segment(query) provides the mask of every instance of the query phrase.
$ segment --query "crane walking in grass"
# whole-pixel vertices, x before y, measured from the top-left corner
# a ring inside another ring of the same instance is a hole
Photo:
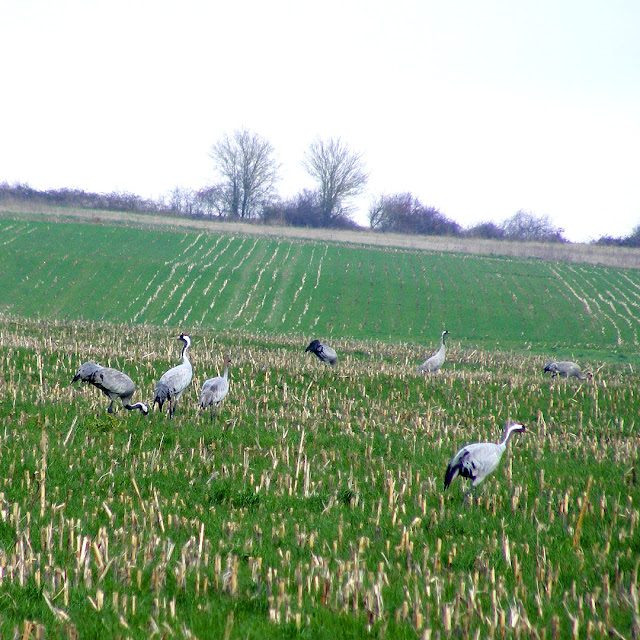
[[[458,475],[470,479],[472,483],[470,489],[463,495],[463,502],[467,495],[473,491],[477,494],[477,486],[490,474],[496,469],[506,448],[512,434],[526,431],[525,425],[518,423],[513,423],[507,427],[503,440],[499,444],[485,442],[469,444],[461,448],[449,462],[444,479],[444,491],[448,488],[453,479]]]
[[[323,344],[318,340],[314,339],[305,350],[305,352],[312,352],[323,362],[328,362],[331,366],[335,366],[338,360],[337,355],[334,349],[327,345]]]
[[[574,362],[570,361],[550,361],[544,368],[544,372],[551,372],[553,379],[559,375],[566,378],[571,377],[575,377],[580,380],[584,380],[593,378],[593,374],[589,371],[585,371],[583,374],[580,366]]]
[[[210,417],[212,421],[215,414],[216,416],[220,404],[228,394],[229,388],[228,372],[229,366],[232,362],[230,356],[226,355],[224,361],[224,368],[223,375],[206,380],[202,387],[199,400],[199,404],[201,411],[205,410],[208,406],[210,410]]]
[[[72,384],[78,380],[92,385],[99,389],[111,400],[107,411],[111,414],[114,412],[114,404],[117,399],[120,399],[124,408],[130,411],[135,410],[139,410],[144,415],[148,415],[148,408],[146,404],[142,402],[131,404],[132,397],[136,389],[135,385],[129,376],[122,372],[116,369],[108,367],[104,367],[92,361],[82,363],[72,380]]]
[[[191,382],[192,376],[192,366],[188,356],[187,351],[191,344],[191,338],[182,332],[178,338],[183,342],[182,355],[182,363],[170,369],[162,375],[156,386],[154,404],[158,404],[161,412],[164,402],[169,402],[169,417],[172,418],[175,412],[175,408],[182,394]]]
[[[438,373],[444,363],[446,352],[445,341],[445,337],[450,331],[444,330],[441,336],[441,345],[437,352],[418,367],[418,373]]]

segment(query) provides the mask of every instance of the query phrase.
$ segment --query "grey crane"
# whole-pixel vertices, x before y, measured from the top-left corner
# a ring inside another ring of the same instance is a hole
[[[211,420],[217,412],[220,404],[228,394],[229,388],[228,372],[229,366],[232,362],[230,356],[226,355],[224,361],[224,368],[223,375],[208,379],[204,383],[200,392],[199,403],[200,409],[203,410],[209,407]]]
[[[559,375],[566,378],[574,376],[580,380],[582,380],[593,378],[593,374],[589,371],[582,372],[581,367],[574,362],[570,361],[550,361],[544,368],[544,372],[550,372],[554,378]]]
[[[437,373],[444,363],[446,354],[445,337],[450,331],[444,330],[441,337],[441,345],[437,352],[423,363],[417,368],[418,373]]]
[[[191,344],[191,338],[182,332],[178,338],[183,342],[182,355],[182,363],[170,369],[162,375],[156,386],[154,404],[158,404],[161,412],[164,402],[169,401],[169,417],[172,418],[175,412],[176,405],[184,391],[190,383],[192,378],[192,367],[188,356],[187,351]]]
[[[140,410],[144,415],[148,415],[148,408],[146,404],[141,401],[131,405],[131,400],[135,390],[135,385],[129,376],[122,372],[116,369],[108,367],[104,367],[92,361],[89,361],[82,364],[75,375],[72,380],[72,384],[77,381],[88,383],[94,386],[100,390],[111,400],[107,411],[111,414],[114,412],[114,403],[116,399],[120,399],[125,409],[130,410]]]
[[[496,469],[506,448],[512,433],[527,431],[525,425],[518,423],[512,423],[506,429],[504,437],[500,443],[474,443],[462,447],[449,462],[444,479],[444,491],[448,488],[453,479],[458,475],[470,479],[472,483],[470,489],[464,494],[463,501],[472,490],[477,493],[477,486],[491,473]]]
[[[334,349],[327,345],[323,344],[318,340],[314,339],[305,350],[305,352],[312,352],[323,362],[328,362],[331,366],[335,366],[338,360],[337,355]]]

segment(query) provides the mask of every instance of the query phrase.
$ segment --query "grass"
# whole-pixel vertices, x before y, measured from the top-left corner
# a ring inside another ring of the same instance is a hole
[[[493,255],[603,265],[619,268],[640,268],[640,256],[636,249],[593,244],[518,242],[472,238],[384,233],[364,230],[354,231],[272,226],[263,224],[258,221],[244,222],[215,219],[210,220],[139,213],[91,210],[7,200],[0,202],[0,215],[12,220],[21,219],[54,222],[80,222],[97,225],[124,226],[132,228],[151,229],[189,230],[201,232],[296,239],[325,243],[328,237],[336,242],[375,247],[389,247],[421,251],[446,252],[480,255]]]
[[[640,271],[526,259],[377,248],[242,235],[117,227],[71,223],[0,220],[0,266],[6,275],[0,297],[0,310],[15,316],[170,326],[208,327],[270,335],[295,334],[338,340],[346,338],[365,341],[423,344],[422,357],[436,346],[441,330],[446,327],[457,344],[470,348],[530,351],[560,358],[639,362]]]
[[[156,379],[179,358],[175,330],[166,327],[20,318],[0,315],[0,421],[0,636],[61,638],[283,638],[590,637],[639,635],[640,491],[638,484],[638,375],[634,366],[605,363],[593,382],[555,381],[542,375],[543,357],[452,345],[442,374],[427,379],[415,373],[415,345],[340,339],[340,366],[332,370],[305,353],[306,338],[191,326],[194,379],[172,421],[155,410],[146,419],[137,412],[106,415],[108,400],[94,389],[68,385],[80,362],[90,359],[125,370],[139,386],[133,400],[150,400]],[[528,424],[530,433],[515,436],[498,470],[484,482],[474,503],[461,506],[465,482],[457,478],[445,494],[441,483],[448,460],[463,443],[499,439],[505,423],[514,418]],[[231,391],[214,422],[198,413],[196,399],[201,381],[220,369],[225,352],[232,353]]]

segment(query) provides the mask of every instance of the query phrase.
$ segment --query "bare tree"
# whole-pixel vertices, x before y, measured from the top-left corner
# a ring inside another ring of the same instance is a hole
[[[500,240],[505,239],[505,231],[503,227],[492,221],[487,221],[483,222],[480,222],[470,227],[464,231],[464,235],[473,238],[495,239]]]
[[[361,154],[352,151],[339,138],[327,140],[316,139],[310,146],[306,153],[302,163],[307,172],[319,183],[318,191],[320,204],[321,226],[331,226],[336,219],[349,216],[344,206],[344,201],[361,193],[366,185],[368,177]]]
[[[449,219],[436,208],[424,205],[410,193],[400,193],[391,195],[381,195],[378,200],[373,202],[369,211],[369,220],[371,228],[383,232],[389,232],[432,235],[461,235],[461,226]]]
[[[169,194],[169,207],[172,212],[179,215],[193,215],[194,194],[193,190],[179,187],[175,187]]]
[[[547,215],[536,217],[532,212],[521,209],[512,216],[503,222],[501,226],[505,238],[511,240],[528,241],[551,242],[567,242],[563,236],[564,229],[555,226]]]
[[[200,189],[196,194],[196,201],[199,209],[204,217],[224,217],[226,210],[226,190],[220,185],[211,186]]]
[[[231,136],[226,135],[212,147],[210,155],[222,180],[218,186],[222,191],[227,215],[240,218],[250,218],[256,215],[258,208],[273,195],[275,183],[278,178],[279,165],[274,158],[274,149],[268,141],[255,133],[243,129],[234,131]]]

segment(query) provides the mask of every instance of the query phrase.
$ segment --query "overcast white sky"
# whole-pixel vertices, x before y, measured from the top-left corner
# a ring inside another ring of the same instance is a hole
[[[122,190],[156,198],[176,187],[200,188],[215,180],[209,149],[223,135],[243,126],[271,141],[282,167],[281,196],[289,196],[313,184],[299,163],[314,137],[338,137],[363,155],[371,178],[358,221],[365,224],[367,203],[374,196],[408,191],[465,227],[481,221],[501,222],[522,208],[551,218],[573,242],[629,233],[640,221],[640,3],[636,0],[361,0],[232,0],[159,0],[0,0],[0,181],[27,183],[38,189],[73,187],[99,192]]]

